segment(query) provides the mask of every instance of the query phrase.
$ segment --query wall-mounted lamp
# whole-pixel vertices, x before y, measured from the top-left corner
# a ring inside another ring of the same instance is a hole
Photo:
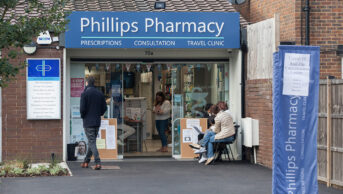
[[[35,53],[37,49],[37,48],[36,44],[33,42],[29,43],[31,44],[24,45],[23,49],[26,54],[31,55]]]
[[[164,2],[156,1],[154,7],[156,9],[165,9],[166,7],[166,3]]]
[[[337,56],[339,56],[343,57],[343,45],[337,45],[337,49],[336,52]]]

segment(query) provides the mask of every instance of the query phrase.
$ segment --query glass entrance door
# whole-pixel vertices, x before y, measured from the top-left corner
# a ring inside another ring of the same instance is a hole
[[[180,155],[180,118],[201,118],[205,116],[206,112],[205,107],[211,104],[215,104],[220,101],[228,101],[229,91],[228,73],[229,68],[228,64],[219,64],[213,63],[195,64],[189,63],[191,64],[175,64],[171,70],[172,94],[172,102],[173,106],[172,117],[173,147],[173,155],[175,156]]]

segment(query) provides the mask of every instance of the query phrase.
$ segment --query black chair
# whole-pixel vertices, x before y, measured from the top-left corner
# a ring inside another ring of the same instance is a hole
[[[232,158],[233,161],[234,159],[234,157],[232,152],[231,145],[236,139],[238,131],[238,127],[239,129],[240,125],[234,125],[235,129],[235,132],[233,140],[228,142],[223,142],[215,143],[214,147],[214,151],[215,155],[216,156],[215,161],[219,161],[223,159],[221,157],[223,153],[227,155],[229,160],[231,161],[229,152],[230,151]],[[229,151],[228,148],[227,147],[229,147]]]

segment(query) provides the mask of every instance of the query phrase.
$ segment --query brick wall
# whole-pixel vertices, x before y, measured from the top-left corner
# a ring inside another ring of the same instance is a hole
[[[233,5],[233,7],[238,11],[236,12],[240,12],[241,16],[246,20],[249,21],[250,19],[250,6],[249,1],[246,1],[246,2],[240,5]]]
[[[2,127],[3,137],[2,141],[3,151],[3,160],[22,159],[26,159],[34,161],[45,161],[50,160],[51,153],[55,153],[58,159],[62,159],[63,146],[63,129],[62,120],[27,120],[26,107],[26,69],[23,69],[18,75],[15,80],[10,83],[7,88],[3,88],[2,100]],[[37,52],[33,56],[23,55],[12,61],[12,64],[22,62],[26,60],[26,58],[61,58],[61,67],[63,67],[62,61],[63,51],[54,49],[37,49]],[[3,52],[3,57],[6,56],[6,51]]]
[[[310,45],[316,45],[321,47],[320,75],[321,79],[325,79],[327,75],[333,75],[337,78],[341,78],[341,57],[337,56],[335,51],[338,45],[343,45],[343,0],[332,0],[328,1],[318,0],[311,0],[310,3],[311,10],[310,11]],[[303,33],[303,37],[305,37],[305,22],[303,19]],[[300,37],[301,33],[300,28],[298,34]],[[303,0],[303,6],[305,6],[305,1]],[[303,18],[305,18],[305,13],[303,13]],[[299,24],[301,21],[299,19]]]
[[[246,83],[245,96],[246,104],[245,109],[246,113],[246,117],[250,117],[259,120],[260,138],[260,145],[257,151],[257,162],[260,164],[272,168],[272,137],[273,133],[272,102],[272,79],[262,79],[260,80],[247,80]],[[295,10],[295,4],[293,1],[275,0],[250,0],[250,11],[249,22],[254,23],[273,18],[275,13],[279,13],[280,19],[280,41],[296,41],[295,16],[294,18]]]
[[[294,1],[276,0],[250,0],[250,18],[249,22],[254,23],[268,19],[273,18],[275,13],[279,13],[280,17],[280,41],[295,41],[296,34],[295,25],[295,16],[294,18],[295,10],[295,5]]]
[[[343,4],[341,0],[332,0],[328,1],[320,0],[310,0],[311,11],[310,20],[310,45],[321,46],[320,78],[324,78],[328,75],[333,75],[341,79],[341,57],[336,56],[335,50],[337,45],[343,45]],[[250,23],[254,23],[274,17],[275,12],[280,14],[280,41],[295,41],[297,45],[305,44],[305,14],[303,11],[306,1],[304,0],[287,1],[283,0],[250,0],[249,10],[250,15],[246,17]],[[271,80],[248,80],[246,83],[246,116],[260,120],[260,146],[258,152],[258,163],[272,168],[272,89]],[[242,6],[238,11],[243,9]]]
[[[250,80],[246,81],[246,86],[245,90],[246,94],[245,96],[246,104],[245,108],[246,113],[246,117],[251,117],[255,119],[259,120],[259,124],[260,144],[257,150],[257,162],[265,166],[272,167],[272,134],[273,128],[272,121],[273,123],[272,104],[272,79],[261,79],[259,80]]]
[[[310,3],[311,10],[310,11],[310,45],[319,46],[321,47],[321,59],[320,76],[323,80],[328,75],[333,75],[338,78],[341,78],[341,57],[337,56],[335,52],[337,45],[343,45],[343,5],[342,0],[311,0]],[[305,13],[303,10],[306,4],[306,0],[284,1],[286,0],[250,0],[250,4],[249,8],[250,12],[250,16],[246,16],[249,22],[254,23],[274,17],[275,12],[280,14],[280,41],[294,41],[299,45],[305,44]],[[239,7],[238,10],[244,9],[243,7]],[[242,15],[246,13],[245,10]]]

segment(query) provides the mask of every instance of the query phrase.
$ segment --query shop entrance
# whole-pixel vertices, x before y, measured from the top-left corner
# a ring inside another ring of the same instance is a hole
[[[94,76],[95,80],[95,85],[100,91],[104,93],[107,102],[108,110],[105,114],[104,118],[116,118],[118,123],[117,145],[119,158],[140,157],[170,157],[180,155],[180,118],[200,118],[204,116],[204,109],[207,104],[214,104],[220,101],[227,101],[229,98],[229,64],[212,62],[200,63],[185,62],[175,63],[154,63],[132,62],[85,62],[81,64],[71,64],[71,80],[73,76],[80,77]],[[168,152],[162,152],[158,151],[161,147],[161,140],[155,126],[155,117],[153,110],[155,99],[155,94],[161,90],[171,103],[171,115],[168,126],[165,131],[168,143]],[[77,141],[72,138],[78,136],[71,131],[71,141]],[[73,98],[70,105],[73,106]],[[84,73],[82,76],[80,70]]]

